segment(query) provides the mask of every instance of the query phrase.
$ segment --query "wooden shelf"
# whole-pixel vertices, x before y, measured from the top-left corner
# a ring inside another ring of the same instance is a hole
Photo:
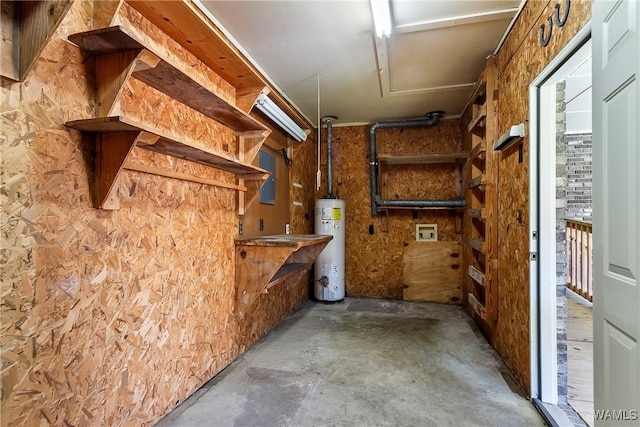
[[[263,179],[265,174],[269,175],[269,172],[258,167],[240,162],[234,158],[215,153],[203,147],[199,147],[195,141],[187,137],[181,137],[179,140],[175,137],[170,136],[163,131],[122,116],[117,116],[73,121],[65,123],[66,126],[85,132],[104,134],[108,133],[131,132],[138,134],[144,131],[146,138],[137,138],[136,145],[149,150],[193,161],[208,166],[233,173],[245,179]]]
[[[259,93],[266,87],[270,89],[269,97],[304,129],[312,129],[313,125],[299,112],[286,99],[269,81],[233,44],[193,1],[189,0],[158,1],[138,0],[127,0],[127,3],[174,40],[183,48],[195,56],[236,89],[236,105],[248,113],[251,109]]]
[[[470,304],[470,305],[474,311],[480,318],[484,320],[487,316],[486,314],[486,310],[484,306],[472,293],[468,293],[468,300]]]
[[[469,209],[467,210],[469,217],[474,218],[476,218],[482,221],[486,220],[485,219],[485,212],[484,208],[480,208],[478,209]]]
[[[486,155],[486,145],[485,141],[478,141],[469,153],[469,159],[470,161],[474,161],[477,159],[484,160]]]
[[[246,180],[264,180],[269,176],[269,172],[255,166],[241,162],[231,157],[218,154],[198,145],[195,141],[187,137],[176,138],[163,131],[127,118],[123,116],[117,116],[73,121],[67,122],[66,126],[85,132],[97,134],[96,141],[96,195],[95,206],[104,209],[117,209],[118,205],[117,198],[114,192],[116,183],[122,168],[138,170],[136,166],[127,162],[131,150],[136,146],[160,153],[182,158],[232,173]],[[156,168],[146,168],[140,172],[157,174],[174,178],[181,179],[179,175],[168,172],[164,173]],[[216,186],[217,182],[208,182],[196,181]],[[228,187],[243,190],[242,186]]]
[[[469,238],[469,245],[475,250],[479,252],[484,254],[486,250],[485,242],[483,240],[475,238]]]
[[[473,189],[483,187],[486,183],[486,178],[484,174],[475,177],[470,180],[469,185],[469,189]]]
[[[240,238],[235,240],[236,252],[236,289],[235,312],[238,317],[243,317],[247,310],[256,300],[260,294],[265,292],[270,288],[289,279],[296,280],[304,274],[311,266],[320,253],[332,238],[332,236],[318,235],[276,235],[253,238]]]
[[[378,160],[381,165],[400,165],[423,164],[461,163],[463,163],[468,157],[469,152],[463,151],[458,152],[437,153],[427,154],[392,155],[382,154],[378,156]]]
[[[486,116],[487,110],[486,101],[478,110],[474,116],[469,123],[467,130],[470,133],[474,133],[478,130],[484,127],[485,123]]]
[[[468,269],[468,274],[473,280],[479,284],[479,285],[484,286],[485,274],[481,271],[473,266],[469,266]]]
[[[104,60],[110,64],[103,64],[104,68],[116,68],[120,70],[124,68],[126,74],[138,79],[182,103],[234,130],[239,132],[260,130],[264,131],[269,129],[250,115],[224,100],[216,94],[193,79],[180,66],[172,64],[153,51],[141,41],[134,38],[121,25],[107,28],[69,35],[69,40],[77,45],[82,49],[97,56],[105,56]],[[137,55],[113,55],[126,53],[130,51],[136,51]],[[118,93],[121,88],[116,88],[113,92]],[[127,80],[123,79],[120,86]]]

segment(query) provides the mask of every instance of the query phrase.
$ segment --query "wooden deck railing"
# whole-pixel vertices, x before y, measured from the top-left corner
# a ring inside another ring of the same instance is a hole
[[[592,268],[592,250],[593,246],[592,229],[592,224],[585,221],[565,219],[566,224],[567,274],[566,286],[573,291],[588,300],[592,302],[593,291]]]

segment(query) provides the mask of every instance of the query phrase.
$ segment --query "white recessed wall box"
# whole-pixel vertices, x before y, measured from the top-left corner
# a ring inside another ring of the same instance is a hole
[[[435,242],[438,240],[437,233],[437,224],[416,224],[416,241],[425,242]]]

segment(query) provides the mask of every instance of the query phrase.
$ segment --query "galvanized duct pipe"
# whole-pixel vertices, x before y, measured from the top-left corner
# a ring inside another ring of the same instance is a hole
[[[327,128],[327,193],[324,198],[327,199],[334,199],[338,198],[333,194],[333,186],[332,163],[332,122],[338,118],[335,116],[326,116],[321,119],[326,124]]]
[[[376,206],[401,207],[428,208],[456,208],[465,206],[465,200],[394,200],[396,199],[388,200],[384,200],[379,195],[375,195],[375,202]]]
[[[371,125],[369,133],[370,186],[371,198],[371,214],[375,216],[378,212],[378,206],[415,207],[446,207],[444,206],[434,206],[433,203],[442,203],[457,202],[459,201],[403,200],[384,200],[377,194],[378,182],[378,167],[376,141],[376,133],[377,129],[428,127],[438,123],[443,113],[438,111],[429,113],[423,118],[385,121],[381,122],[376,122]]]

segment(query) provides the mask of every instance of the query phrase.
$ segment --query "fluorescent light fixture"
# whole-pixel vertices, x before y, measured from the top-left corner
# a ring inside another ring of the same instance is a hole
[[[370,4],[371,6],[376,34],[380,38],[384,36],[388,37],[391,35],[392,27],[391,20],[390,7],[389,0],[370,0]]]
[[[263,93],[261,93],[255,103],[259,110],[263,113],[295,139],[300,142],[306,140],[307,136],[306,132],[300,127],[283,111],[269,98]]]

